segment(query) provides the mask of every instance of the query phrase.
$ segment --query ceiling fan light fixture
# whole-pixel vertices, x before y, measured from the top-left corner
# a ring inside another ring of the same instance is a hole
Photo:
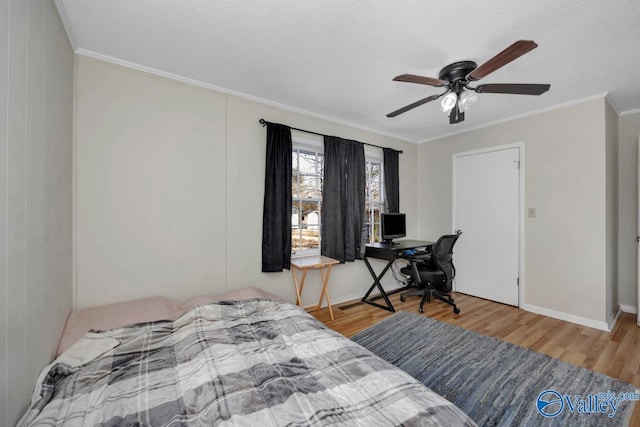
[[[471,108],[477,102],[478,98],[477,94],[476,94],[472,92],[464,91],[460,96],[458,102],[458,106],[461,111],[465,111]]]
[[[477,101],[479,93],[513,94],[526,95],[541,95],[549,90],[550,84],[532,84],[506,83],[482,84],[476,87],[467,86],[470,82],[474,82],[483,78],[525,54],[538,46],[533,40],[518,40],[490,59],[479,66],[473,61],[459,61],[450,64],[441,69],[438,78],[434,78],[411,74],[403,74],[395,77],[392,81],[414,83],[436,87],[446,87],[446,92],[430,96],[405,106],[388,114],[387,117],[395,117],[424,104],[441,98],[440,109],[449,116],[450,125],[464,121],[465,111],[471,108]]]
[[[442,98],[441,103],[441,109],[444,113],[448,113],[453,109],[455,105],[458,100],[457,94],[453,92],[451,92]]]

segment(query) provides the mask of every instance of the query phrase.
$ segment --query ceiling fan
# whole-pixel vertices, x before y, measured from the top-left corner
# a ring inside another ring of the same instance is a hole
[[[446,87],[446,91],[440,94],[427,97],[387,114],[387,117],[394,117],[426,103],[444,97],[441,102],[441,110],[449,115],[450,125],[464,121],[464,111],[468,110],[477,100],[477,93],[490,93],[532,95],[539,95],[549,90],[550,84],[487,84],[471,87],[470,83],[479,80],[530,51],[538,46],[534,41],[526,40],[519,40],[508,47],[483,64],[479,66],[473,61],[459,61],[446,66],[439,72],[439,79],[409,74],[398,75],[392,80],[403,82],[415,83],[438,87]]]

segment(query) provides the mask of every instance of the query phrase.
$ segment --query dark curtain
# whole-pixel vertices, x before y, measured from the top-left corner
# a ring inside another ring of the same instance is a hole
[[[344,262],[362,258],[361,252],[362,246],[361,238],[365,211],[365,164],[364,147],[362,143],[350,140],[346,140],[336,137],[324,136],[324,176],[323,189],[321,254]]]
[[[384,174],[384,182],[387,208],[387,212],[394,213],[399,213],[399,152],[389,148],[383,148]]]
[[[262,272],[275,272],[290,268],[291,252],[291,226],[292,204],[291,182],[292,176],[292,141],[290,128],[284,125],[267,123],[265,186],[263,212],[262,268]]]

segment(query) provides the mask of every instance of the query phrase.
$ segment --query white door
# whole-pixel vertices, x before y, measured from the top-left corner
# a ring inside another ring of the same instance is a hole
[[[454,249],[454,263],[456,267],[455,288],[460,292],[511,305],[518,306],[519,249],[520,211],[520,157],[522,145],[517,144],[503,147],[495,147],[488,150],[456,154],[453,159],[453,219],[454,229],[461,230],[463,234],[458,240]]]

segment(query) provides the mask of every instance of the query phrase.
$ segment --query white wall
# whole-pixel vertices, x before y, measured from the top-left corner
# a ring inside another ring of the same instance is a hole
[[[604,328],[607,320],[606,299],[607,292],[606,237],[606,203],[605,98],[601,98],[519,119],[421,144],[418,150],[418,161],[423,179],[419,180],[418,193],[418,211],[422,213],[418,223],[418,238],[425,238],[451,231],[451,154],[486,147],[524,141],[526,146],[525,173],[525,208],[537,208],[537,218],[525,218],[525,244],[524,301],[519,302],[525,308]]]
[[[618,177],[619,173],[618,160],[618,118],[617,114],[608,102],[605,102],[605,120],[606,186],[606,264],[607,271],[606,278],[606,309],[607,321],[611,326],[619,311],[618,268],[618,226],[619,222],[618,213],[619,202],[618,197]]]
[[[83,307],[160,294],[181,301],[200,294],[216,294],[246,286],[257,286],[294,302],[295,296],[291,273],[261,273],[261,243],[266,129],[257,123],[260,118],[301,128],[404,150],[400,157],[401,209],[408,214],[408,235],[416,233],[416,145],[298,113],[170,80],[79,55],[77,59],[77,194],[77,307]],[[372,282],[364,263],[359,261],[334,267],[329,291],[333,300],[361,296]],[[321,283],[319,275],[311,273],[303,297],[303,304],[317,303]]]
[[[637,303],[637,247],[636,238],[638,234],[637,225],[637,207],[638,199],[637,176],[637,146],[640,133],[640,112],[619,116],[619,179],[618,183],[619,201],[618,247],[619,293],[619,303],[626,311],[635,311]]]
[[[616,275],[618,226],[615,177],[616,137],[615,115],[604,97],[431,142],[419,146],[325,120],[80,56],[77,71],[77,307],[82,307],[160,294],[182,301],[199,294],[215,294],[245,286],[257,286],[293,301],[294,294],[290,272],[267,274],[260,272],[261,230],[265,145],[265,129],[257,123],[261,119],[405,150],[401,157],[401,210],[408,213],[410,237],[429,239],[451,230],[451,154],[489,146],[526,141],[526,207],[536,207],[539,217],[525,220],[525,306],[602,328],[617,308]],[[335,267],[330,288],[334,301],[359,297],[372,282],[362,261]],[[315,304],[321,279],[310,276],[303,303]]]
[[[225,282],[225,239],[224,208],[226,193],[225,95],[142,73],[124,69],[79,56],[77,82],[76,184],[77,304],[81,307],[155,295],[164,295],[180,299],[191,296],[195,289],[208,290],[203,284]]]
[[[0,243],[0,316],[2,323],[0,330],[0,426],[14,426],[25,409],[39,371],[52,360],[65,320],[72,304],[72,149],[73,54],[52,1],[32,0],[0,1]]]

